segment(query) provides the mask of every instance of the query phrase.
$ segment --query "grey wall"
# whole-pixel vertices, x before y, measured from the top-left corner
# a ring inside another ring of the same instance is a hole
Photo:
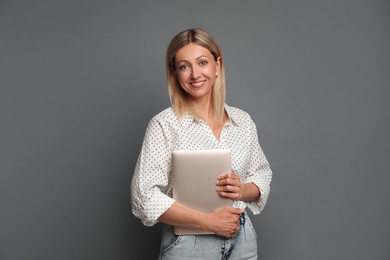
[[[202,27],[214,35],[219,42],[225,55],[228,85],[228,103],[248,111],[258,125],[261,143],[274,171],[271,196],[264,212],[252,219],[259,234],[259,252],[262,259],[276,260],[349,259],[390,259],[390,191],[389,187],[390,104],[390,5],[389,1],[352,0],[310,1],[162,1],[153,3],[148,1],[39,0],[35,1],[1,0],[0,8],[0,260],[84,259],[153,259],[157,256],[161,227],[146,228],[131,215],[129,201],[129,184],[147,123],[152,116],[169,105],[164,72],[164,55],[168,42],[177,32],[190,27]]]

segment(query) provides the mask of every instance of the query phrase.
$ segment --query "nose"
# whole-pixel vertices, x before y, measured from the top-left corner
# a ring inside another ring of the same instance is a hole
[[[200,71],[199,68],[198,68],[195,66],[193,66],[191,70],[191,78],[196,79],[197,77],[198,79],[200,75]]]

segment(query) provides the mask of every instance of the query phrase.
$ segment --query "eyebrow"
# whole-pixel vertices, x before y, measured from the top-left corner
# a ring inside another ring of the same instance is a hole
[[[202,58],[209,58],[205,55],[202,55],[196,58],[196,60],[198,60]],[[182,62],[189,62],[186,60],[181,60],[176,62],[178,63],[178,64]]]

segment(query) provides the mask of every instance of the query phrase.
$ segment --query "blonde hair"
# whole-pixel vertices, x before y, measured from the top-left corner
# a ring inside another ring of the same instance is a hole
[[[183,47],[191,43],[201,46],[209,50],[213,56],[216,62],[220,57],[220,66],[218,76],[215,80],[212,95],[212,104],[214,111],[214,118],[216,122],[222,124],[224,119],[225,89],[225,73],[221,50],[215,40],[205,31],[198,28],[194,28],[183,31],[176,35],[171,41],[167,49],[166,58],[166,72],[168,85],[168,89],[171,103],[179,117],[182,117],[186,111],[191,111],[196,116],[190,107],[187,99],[188,95],[182,88],[179,83],[176,76],[175,57],[177,52]]]

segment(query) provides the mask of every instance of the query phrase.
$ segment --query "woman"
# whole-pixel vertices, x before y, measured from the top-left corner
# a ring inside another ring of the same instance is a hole
[[[258,142],[256,127],[249,115],[243,111],[225,104],[225,75],[222,54],[215,40],[206,32],[200,29],[190,29],[179,33],[173,38],[168,47],[166,57],[166,70],[172,107],[166,109],[154,117],[149,123],[131,184],[133,214],[141,220],[144,225],[151,226],[159,222],[167,224],[164,229],[159,259],[257,259],[257,248],[256,233],[245,211],[246,206],[255,214],[259,214],[264,207],[269,194],[272,172]],[[230,149],[232,153],[232,173],[221,174],[216,181],[216,192],[222,197],[234,199],[233,207],[226,207],[207,214],[186,207],[174,201],[172,197],[172,184],[170,180],[171,164],[171,153],[175,150],[201,150],[204,149]],[[191,227],[212,232],[216,235],[176,236],[173,232],[173,225]]]

